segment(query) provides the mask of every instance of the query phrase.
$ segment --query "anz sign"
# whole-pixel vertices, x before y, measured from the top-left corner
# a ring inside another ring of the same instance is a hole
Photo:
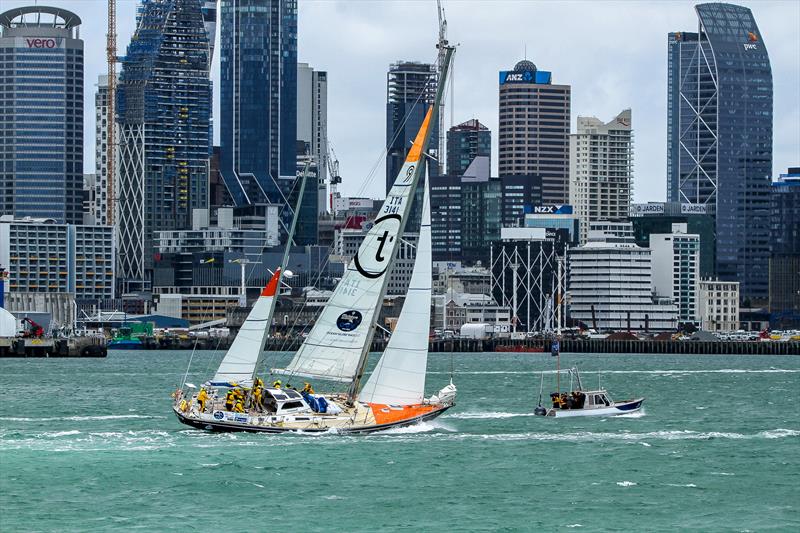
[[[538,71],[501,71],[499,74],[499,81],[500,85],[516,83],[526,83],[547,84],[551,83],[551,72]]]

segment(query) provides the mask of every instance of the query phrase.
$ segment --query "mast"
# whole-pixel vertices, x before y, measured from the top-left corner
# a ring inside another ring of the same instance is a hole
[[[442,68],[442,75],[439,80],[431,116],[431,126],[426,130],[420,154],[425,154],[431,137],[432,125],[436,123],[446,82],[448,72],[454,48],[441,42],[436,45],[439,50],[445,49],[445,56]],[[357,365],[355,374],[348,391],[348,403],[354,403],[365,368],[380,313],[376,311],[373,315],[372,322]],[[414,173],[411,183],[417,185],[419,177],[425,165],[417,164],[414,169]],[[378,310],[382,306],[388,282],[384,282],[377,302]],[[402,235],[406,221],[405,215],[402,219],[398,235]],[[397,253],[397,248],[395,248],[389,265],[393,264]],[[387,272],[387,280],[391,273]]]
[[[308,170],[311,162],[310,160],[305,163],[300,187],[292,221],[288,235],[283,257],[279,267],[276,293],[271,303],[268,316],[271,322],[271,320],[278,297],[284,271],[288,262],[291,247],[300,213],[301,206],[308,175]],[[251,377],[254,381],[263,356],[263,341]],[[265,336],[266,336],[272,324],[265,324]]]

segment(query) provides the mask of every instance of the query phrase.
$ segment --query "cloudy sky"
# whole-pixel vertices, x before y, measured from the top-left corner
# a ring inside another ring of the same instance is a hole
[[[493,131],[493,167],[496,172],[498,105],[498,71],[511,69],[525,55],[542,70],[552,71],[554,83],[571,85],[573,132],[577,116],[595,116],[607,122],[624,108],[632,107],[635,142],[635,201],[664,201],[666,194],[666,34],[671,31],[696,31],[695,1],[622,1],[444,0],[450,41],[460,44],[455,58],[453,102],[447,104],[447,126],[476,117]],[[329,138],[341,163],[342,193],[381,197],[384,191],[384,167],[386,70],[389,64],[398,60],[435,61],[437,30],[436,3],[432,0],[299,0],[299,60],[329,73]],[[774,84],[774,176],[800,163],[800,1],[759,1],[742,2],[752,9],[771,59]],[[84,20],[81,32],[86,49],[86,171],[94,170],[94,85],[99,74],[105,73],[106,0],[39,0],[42,4],[62,6],[75,12]],[[122,55],[134,29],[137,0],[118,0],[118,45]],[[214,57],[215,115],[219,117],[219,53]],[[29,4],[34,1],[2,0],[2,10]]]

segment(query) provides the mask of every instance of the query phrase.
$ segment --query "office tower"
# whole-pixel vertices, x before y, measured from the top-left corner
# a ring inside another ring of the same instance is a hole
[[[124,58],[118,84],[116,112],[119,146],[117,172],[118,199],[116,203],[118,230],[118,262],[123,291],[147,291],[150,286],[153,264],[153,231],[190,227],[192,210],[208,206],[209,158],[211,154],[210,118],[211,114],[210,49],[199,0],[143,0],[137,18],[137,26]]]
[[[221,30],[220,135],[220,168],[227,188],[236,205],[273,203],[285,206],[283,179],[293,186],[296,172],[297,27],[297,0],[231,0],[222,2],[220,13]]]
[[[421,125],[429,106],[433,105],[438,81],[438,77],[435,65],[416,62],[401,61],[391,65],[387,74],[386,149],[386,192],[388,193],[404,161],[408,151]],[[427,151],[437,159],[427,158],[429,175],[439,175],[438,150],[437,143],[432,141]],[[438,125],[432,131],[431,139],[438,139]],[[415,220],[413,216],[408,220]]]
[[[506,175],[499,178],[501,183],[502,193],[502,227],[520,227],[524,225],[524,219],[526,214],[534,211],[538,206],[542,206],[543,202],[542,182],[540,177],[535,175]]]
[[[491,131],[476,119],[472,119],[451,128],[447,131],[447,173],[452,176],[461,176],[477,156],[485,156],[489,158],[489,162],[491,166]]]
[[[700,235],[687,233],[687,224],[674,224],[670,233],[650,234],[650,245],[652,261],[653,283],[656,294],[671,298],[678,307],[678,321],[683,322],[700,324],[698,293],[698,285],[700,278]]]
[[[97,82],[95,96],[95,170],[94,193],[92,211],[95,224],[104,225],[108,224],[108,202],[109,198],[107,168],[107,148],[108,130],[107,117],[108,95],[108,75],[100,75]]]
[[[781,174],[778,180],[772,183],[771,221],[772,233],[772,251],[769,263],[769,299],[770,321],[772,326],[779,329],[800,328],[800,168],[789,168],[786,174]]]
[[[674,224],[685,224],[688,233],[700,235],[700,276],[704,278],[714,278],[715,262],[714,220],[712,216],[707,214],[705,206],[700,205],[682,204],[675,202],[651,202],[644,204],[631,204],[629,216],[633,227],[635,241],[637,245],[646,248],[650,247],[650,234],[669,233]]]
[[[527,175],[541,177],[543,204],[565,204],[569,200],[569,147],[571,86],[553,84],[551,72],[541,71],[530,61],[524,60],[517,63],[513,71],[501,71],[499,82],[499,145],[498,161],[500,178],[506,175]]]
[[[84,45],[79,32],[81,20],[76,14],[61,8],[30,6],[12,9],[0,14],[0,132],[0,153],[4,154],[0,162],[0,213],[21,217],[51,218],[61,223],[82,224],[83,154],[83,85]]]
[[[445,174],[430,178],[429,185],[430,191],[432,253],[433,261],[446,261],[453,262],[461,260],[462,216],[462,205],[461,200],[462,194],[461,177]]]
[[[571,318],[597,330],[610,331],[640,330],[649,331],[676,331],[678,309],[669,298],[654,298],[651,249],[638,247],[634,241],[631,223],[597,222],[590,225],[587,244],[569,250],[569,270],[570,314]]]
[[[633,146],[631,123],[631,110],[627,108],[606,124],[594,117],[577,117],[577,133],[570,135],[569,203],[573,206],[580,220],[580,242],[585,243],[587,239],[589,223],[604,220],[622,221],[628,219],[632,190]]]
[[[716,218],[716,272],[721,280],[739,281],[741,300],[764,299],[768,296],[769,206],[772,158],[772,73],[764,41],[750,9],[730,4],[697,4],[698,33],[678,32],[668,34],[668,183],[670,200],[684,203],[705,205]]]
[[[320,215],[329,212],[327,186],[327,72],[314,70],[308,63],[298,63],[297,74],[297,126],[298,156],[307,155],[312,157],[317,170],[317,177],[318,201],[317,210]],[[301,142],[303,150],[300,149]]]

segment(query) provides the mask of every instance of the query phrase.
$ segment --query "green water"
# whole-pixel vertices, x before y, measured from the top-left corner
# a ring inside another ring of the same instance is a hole
[[[546,419],[531,416],[538,395],[539,377],[531,372],[552,368],[553,359],[542,354],[431,354],[427,389],[432,393],[448,382],[452,358],[459,392],[457,406],[433,423],[369,436],[212,434],[181,426],[170,413],[170,393],[185,371],[189,352],[111,352],[107,359],[0,360],[3,405],[0,411],[0,530],[5,531],[93,531],[137,529],[147,531],[367,531],[390,530],[453,531],[666,531],[670,530],[723,531],[800,531],[800,357],[692,356],[563,356],[562,366],[579,363],[585,383],[594,386],[602,369],[602,383],[615,398],[646,395],[645,413],[616,418]],[[201,384],[222,354],[198,351],[188,380]]]

